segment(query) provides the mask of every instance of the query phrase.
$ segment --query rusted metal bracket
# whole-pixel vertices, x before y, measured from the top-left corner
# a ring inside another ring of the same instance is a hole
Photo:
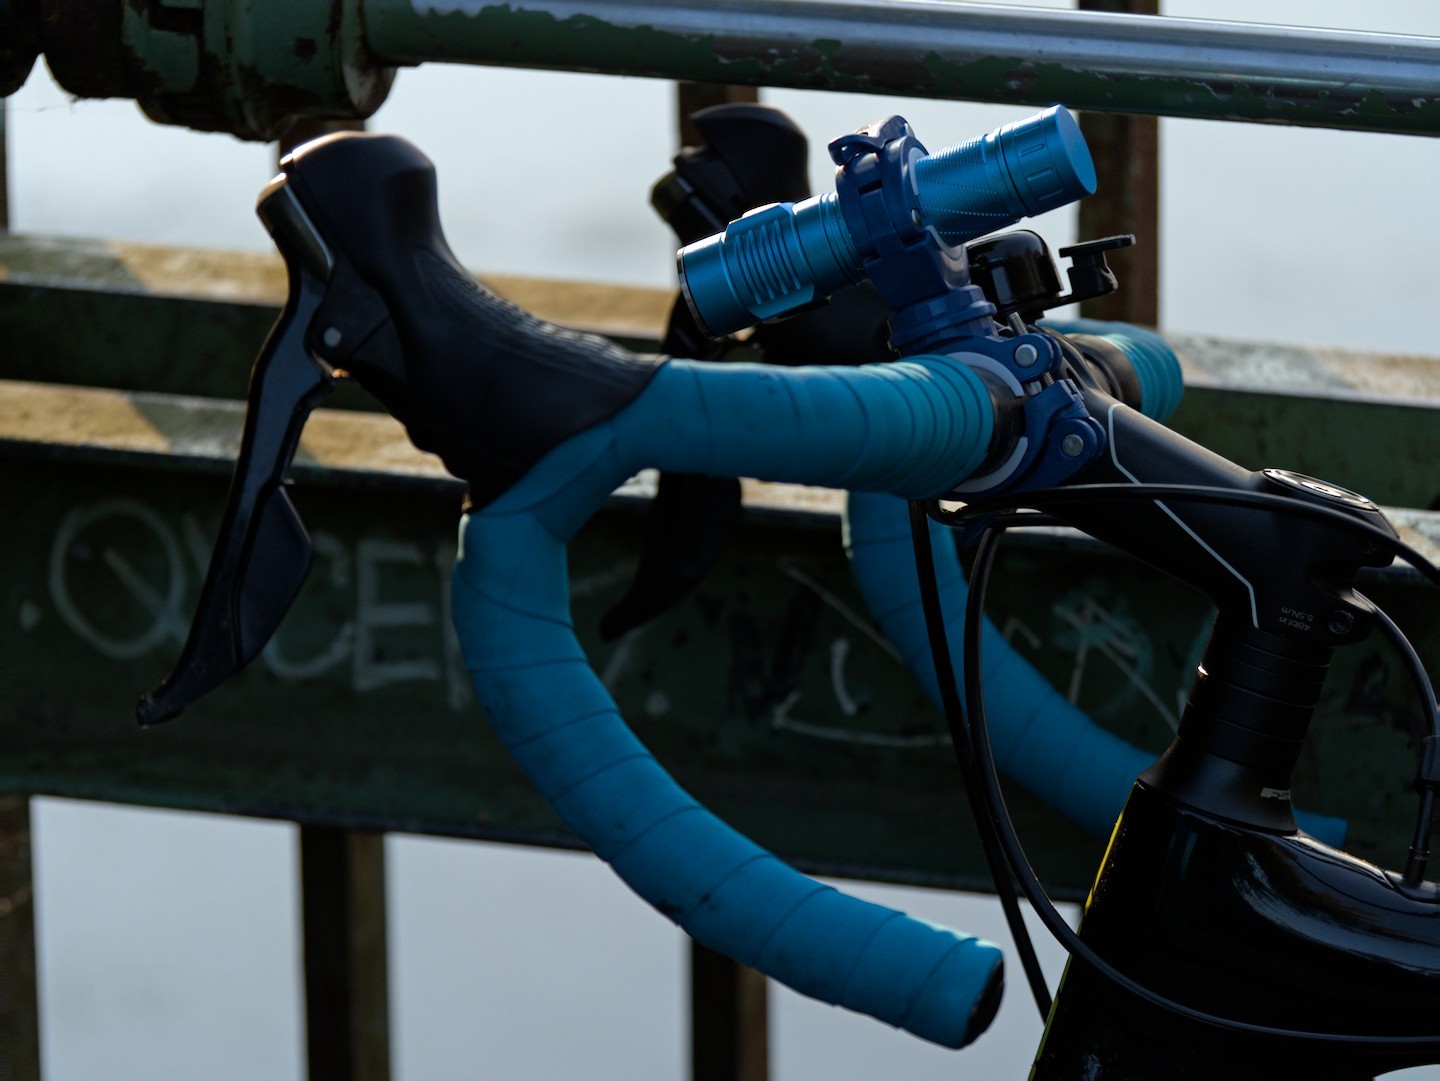
[[[354,119],[368,117],[385,100],[395,72],[375,61],[365,46],[360,0],[308,0],[302,3],[249,0],[39,0],[43,18],[41,42],[51,72],[66,90],[81,97],[133,97],[152,120],[204,130],[227,131],[244,139],[273,140],[297,117]]]
[[[8,1081],[39,1081],[41,1074],[37,978],[29,800],[22,796],[0,797],[0,1077]]]

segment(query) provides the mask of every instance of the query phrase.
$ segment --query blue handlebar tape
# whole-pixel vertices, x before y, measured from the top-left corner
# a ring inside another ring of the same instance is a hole
[[[1105,731],[1050,686],[986,620],[982,650],[990,732],[997,767],[1036,796],[1091,833],[1107,837],[1135,779],[1156,757]],[[852,493],[847,506],[846,545],[855,578],[872,616],[938,709],[938,687],[922,610],[906,502],[885,495]],[[931,522],[935,566],[957,678],[964,678],[960,665],[965,600],[968,591],[950,530]]]
[[[1137,776],[1158,757],[1106,731],[1054,689],[986,619],[982,653],[990,735],[997,767],[1040,799],[1092,834],[1108,836]],[[907,506],[902,500],[880,494],[852,493],[847,506],[846,542],[853,572],[871,614],[938,710],[941,706],[920,597]],[[968,590],[950,531],[932,521],[930,528],[937,577],[956,676],[962,680],[963,619]],[[1296,819],[1306,832],[1332,847],[1341,847],[1346,830],[1346,820],[1296,811]]]
[[[987,1026],[1003,983],[1002,956],[993,944],[858,900],[800,874],[717,819],[677,785],[626,727],[574,636],[569,613],[565,543],[617,486],[642,467],[878,490],[919,497],[940,493],[973,471],[984,458],[993,423],[990,395],[975,374],[949,358],[924,357],[882,366],[790,369],[669,361],[627,410],[558,447],[506,494],[462,523],[460,554],[453,579],[454,615],[462,650],[488,719],[510,752],[569,827],[647,901],[701,942],[822,1001],[857,1010],[946,1047],[962,1047]]]
[[[1149,418],[1164,423],[1180,404],[1184,389],[1182,370],[1177,356],[1169,344],[1153,330],[1121,322],[1079,318],[1067,320],[1045,320],[1043,326],[1062,334],[1087,334],[1106,339],[1122,350],[1131,363],[1139,381],[1141,392],[1140,411]]]

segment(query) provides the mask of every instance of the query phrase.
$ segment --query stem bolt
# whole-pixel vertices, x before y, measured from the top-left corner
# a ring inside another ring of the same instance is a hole
[[[1355,622],[1355,615],[1347,610],[1339,609],[1331,613],[1328,622],[1328,628],[1331,634],[1339,637],[1348,635],[1353,630]]]
[[[323,344],[328,348],[334,348],[338,347],[343,339],[342,332],[336,327],[331,326],[324,331],[322,336]]]

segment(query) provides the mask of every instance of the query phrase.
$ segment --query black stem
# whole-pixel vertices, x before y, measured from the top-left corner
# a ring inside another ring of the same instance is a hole
[[[1194,1021],[1219,1028],[1263,1036],[1390,1048],[1440,1050],[1440,1035],[1383,1036],[1287,1029],[1225,1018],[1178,1003],[1124,974],[1092,950],[1067,923],[1049,898],[1025,855],[1004,801],[989,744],[981,672],[981,640],[985,594],[1005,524],[987,525],[979,540],[970,580],[964,632],[964,675],[970,726],[986,751],[975,764],[991,806],[988,813],[1019,884],[1045,926],[1070,954],[1106,979],[1149,1004]],[[943,623],[936,631],[944,636]],[[1026,494],[1027,502],[1038,493]]]

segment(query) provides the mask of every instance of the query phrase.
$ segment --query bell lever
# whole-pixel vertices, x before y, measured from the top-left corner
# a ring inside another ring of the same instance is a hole
[[[1071,258],[1071,265],[1067,271],[1071,289],[1070,294],[1061,301],[1066,304],[1077,303],[1111,294],[1118,290],[1119,284],[1113,270],[1108,265],[1105,253],[1135,245],[1134,234],[1120,234],[1061,248],[1058,253],[1061,258]]]
[[[1067,272],[1071,290],[1065,293],[1047,243],[1032,230],[1016,230],[965,245],[973,281],[980,286],[997,310],[997,318],[1004,323],[1018,313],[1023,324],[1038,321],[1048,310],[1107,295],[1119,290],[1119,281],[1107,262],[1106,254],[1135,244],[1134,235],[1124,234],[1076,244],[1059,250],[1058,256],[1072,260]]]
[[[324,244],[281,174],[262,192],[256,209],[283,256],[289,276],[288,299],[251,372],[242,443],[218,537],[186,644],[172,672],[137,704],[137,718],[143,727],[167,721],[243,667],[259,653],[292,603],[308,573],[312,555],[309,538],[285,490],[285,479],[308,415],[331,391],[337,375],[316,361],[305,348],[306,332],[324,296],[332,262]]]

